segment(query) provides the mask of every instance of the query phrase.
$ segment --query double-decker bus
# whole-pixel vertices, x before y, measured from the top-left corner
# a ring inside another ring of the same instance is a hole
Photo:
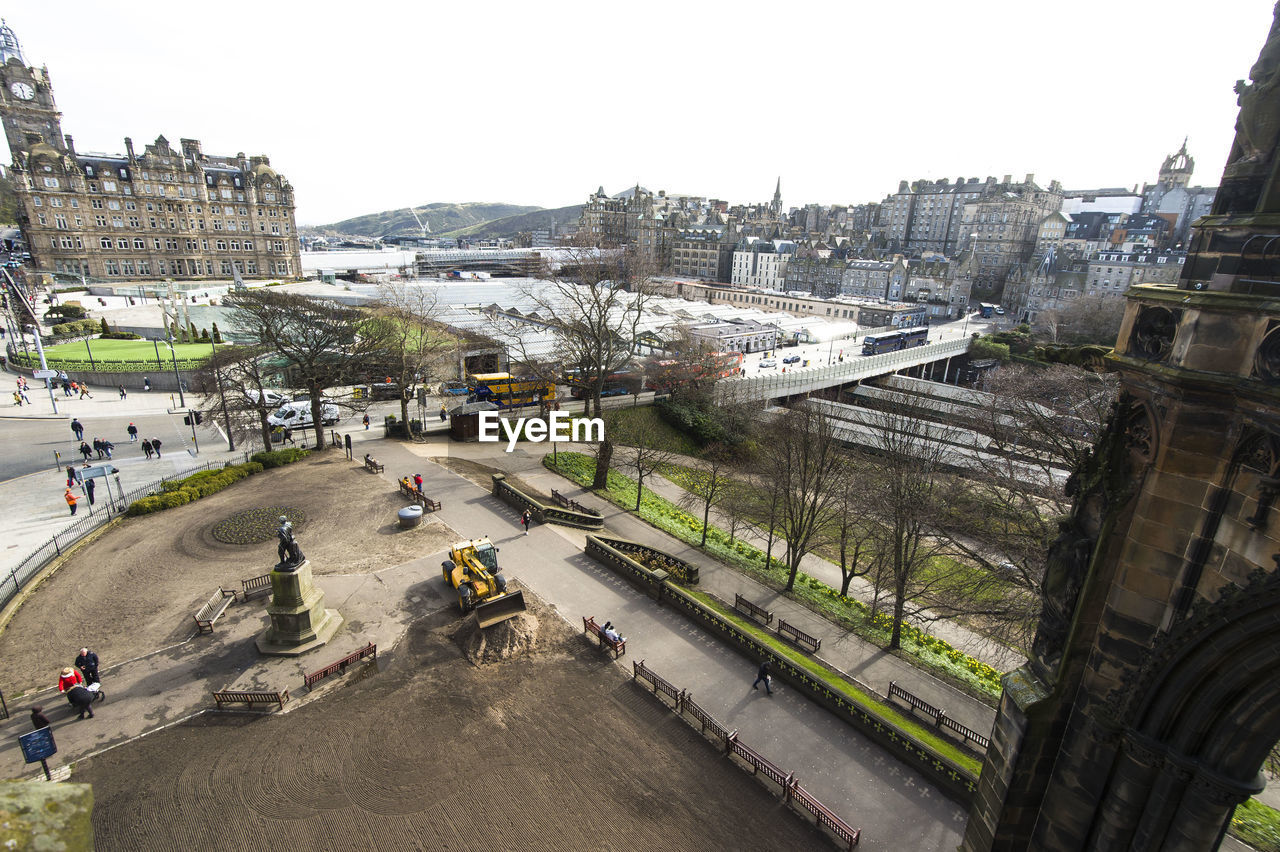
[[[659,361],[649,369],[646,378],[646,388],[660,393],[669,392],[674,388],[695,381],[714,381],[739,374],[745,356],[740,352],[713,352],[692,363],[672,360]]]
[[[616,396],[631,393],[634,389],[638,390],[640,377],[637,372],[627,369],[612,372],[608,374],[601,392],[602,397]],[[580,380],[579,376],[587,375],[583,371],[571,370],[566,372],[566,381],[571,387],[571,397],[578,399],[586,399],[591,397],[590,385],[594,384],[592,375]]]
[[[865,336],[863,343],[862,355],[872,355],[926,345],[928,334],[928,328],[916,328]]]
[[[514,377],[508,373],[472,374],[468,376],[468,384],[470,391],[468,402],[491,402],[503,409],[537,404],[541,401],[553,402],[556,398],[554,383],[532,377]]]

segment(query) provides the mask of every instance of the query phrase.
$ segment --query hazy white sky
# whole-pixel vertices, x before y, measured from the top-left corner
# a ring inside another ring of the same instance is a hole
[[[1077,0],[1071,4],[1010,0],[790,3],[716,2],[364,2],[93,3],[74,1],[2,8],[30,64],[48,65],[64,124],[79,150],[122,152],[126,134],[140,147],[157,136],[199,138],[209,154],[265,153],[296,188],[298,223],[316,224],[380,210],[439,201],[496,201],[552,207],[580,203],[601,184],[612,194],[631,184],[739,201],[767,201],[781,174],[784,204],[877,202],[903,179],[1033,174],[1075,188],[1125,185],[1154,180],[1160,161],[1189,135],[1197,184],[1216,185],[1230,144],[1237,107],[1231,85],[1248,74],[1271,24],[1273,0]]]

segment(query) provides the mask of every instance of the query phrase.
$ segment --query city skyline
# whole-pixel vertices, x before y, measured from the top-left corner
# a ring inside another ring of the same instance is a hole
[[[903,180],[1035,174],[1038,181],[1060,180],[1066,188],[1128,187],[1153,180],[1160,161],[1189,137],[1197,184],[1215,186],[1227,153],[1237,103],[1230,86],[1248,75],[1261,39],[1270,21],[1271,0],[1232,3],[1229,15],[1202,4],[1180,3],[1137,9],[1086,1],[1055,17],[1015,3],[989,2],[977,9],[930,2],[879,10],[813,5],[790,9],[790,17],[653,3],[632,14],[575,3],[505,8],[482,20],[459,9],[402,9],[374,4],[352,19],[337,4],[313,4],[306,19],[277,8],[230,3],[223,20],[180,6],[131,17],[127,36],[104,30],[84,3],[85,15],[31,8],[6,16],[30,65],[48,65],[66,130],[82,151],[121,152],[125,135],[140,144],[159,136],[200,138],[208,149],[267,154],[296,189],[299,224],[320,224],[377,211],[436,202],[491,201],[552,207],[580,203],[600,184],[612,194],[638,182],[652,190],[715,196],[735,203],[767,200],[780,174],[785,205],[878,202]],[[1189,32],[1196,33],[1197,51],[1166,52]]]

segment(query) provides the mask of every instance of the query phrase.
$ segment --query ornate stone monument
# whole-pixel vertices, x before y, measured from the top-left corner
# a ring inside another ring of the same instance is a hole
[[[1075,505],[1051,548],[1042,588],[1043,613],[1028,664],[1006,676],[1000,710],[961,849],[965,851],[1199,852],[1219,848],[1237,805],[1264,788],[1263,761],[1280,736],[1280,524],[1274,500],[1280,492],[1280,4],[1249,84],[1237,83],[1240,109],[1236,135],[1212,213],[1195,223],[1191,249],[1179,285],[1149,284],[1132,287],[1111,365],[1120,374],[1123,394],[1091,457],[1076,470],[1068,486]]]
[[[260,653],[271,655],[296,656],[326,644],[343,623],[342,616],[335,610],[324,608],[325,593],[314,586],[310,564],[293,535],[291,523],[282,515],[280,519],[278,555],[280,560],[271,573],[272,600],[266,609],[272,624],[255,640]]]

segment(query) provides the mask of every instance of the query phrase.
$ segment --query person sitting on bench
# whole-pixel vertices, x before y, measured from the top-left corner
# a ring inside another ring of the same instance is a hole
[[[621,642],[625,642],[625,640],[619,633],[609,620],[606,622],[602,629],[602,634],[612,642],[616,643]]]

